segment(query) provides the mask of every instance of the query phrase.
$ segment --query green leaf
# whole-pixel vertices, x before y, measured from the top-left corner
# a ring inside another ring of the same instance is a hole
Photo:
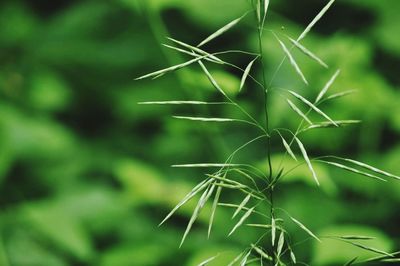
[[[308,167],[310,170],[312,174],[314,179],[318,186],[319,186],[319,183],[318,178],[312,165],[305,148],[301,141],[296,137],[294,137],[299,147],[306,162]]]
[[[282,49],[286,55],[289,59],[290,63],[294,68],[297,73],[301,78],[306,85],[308,85],[308,82],[305,77],[297,63],[287,47],[286,46],[279,38],[275,33],[274,35],[278,41]]]
[[[243,215],[239,221],[233,228],[228,235],[229,236],[233,234],[237,229],[237,228],[241,226],[246,219],[250,216],[255,208],[256,207],[251,207],[253,208],[248,209],[246,213]]]
[[[272,257],[270,256],[261,248],[253,244],[251,245],[254,250],[262,257],[270,261],[272,261]]]
[[[344,264],[344,266],[350,266],[354,264],[354,263],[358,258],[359,257],[354,257],[354,258]]]
[[[280,257],[282,250],[282,249],[284,245],[284,233],[285,232],[281,231],[278,242],[277,251],[277,257]]]
[[[328,4],[324,6],[324,7],[311,22],[305,29],[298,38],[297,41],[298,42],[299,42],[306,37],[306,36],[313,27],[323,16],[329,9],[332,4],[333,4],[335,0],[331,0]]]
[[[216,167],[218,168],[223,167],[230,167],[241,166],[237,164],[218,163],[198,163],[196,164],[182,164],[172,165],[172,167],[187,168],[199,168]]]
[[[388,181],[380,177],[364,172],[361,171],[356,169],[339,163],[322,160],[318,160],[321,162],[337,167],[354,173],[358,174],[375,179],[386,182]]]
[[[217,105],[230,104],[232,103],[224,102],[213,102],[195,101],[149,101],[145,102],[140,102],[137,104],[144,105]]]
[[[256,58],[249,63],[246,68],[241,79],[241,81],[239,91],[241,91],[249,74],[252,67],[254,63],[258,58],[257,56]]]
[[[318,95],[315,101],[317,103],[319,102],[326,93],[331,86],[334,82],[339,74],[340,74],[340,70],[337,70],[327,83],[325,85]]]
[[[313,124],[309,118],[296,106],[293,102],[288,99],[286,99],[288,103],[292,110],[296,112],[299,116],[305,120],[308,124],[313,125]]]
[[[204,261],[198,264],[197,266],[204,266],[208,264],[208,263],[212,261],[219,256],[219,254],[217,255],[207,259]]]
[[[250,200],[251,196],[251,194],[248,194],[243,200],[235,211],[232,217],[232,219],[239,213],[248,202]]]
[[[334,120],[335,124],[329,121],[325,122],[318,123],[314,123],[314,124],[307,127],[301,130],[301,132],[302,132],[313,129],[321,128],[340,127],[353,124],[357,124],[363,122],[360,120]]]
[[[224,64],[224,62],[220,59],[214,55],[211,54],[199,48],[186,43],[180,41],[172,38],[168,37],[168,39],[182,46],[200,54],[213,60],[221,64]]]
[[[224,33],[229,30],[237,24],[247,13],[242,16],[230,22],[212,34],[196,46],[199,47],[200,47],[214,39],[218,37]]]
[[[284,146],[286,150],[292,158],[296,161],[297,161],[297,159],[290,146],[286,141],[283,136],[279,133],[279,130],[278,132],[282,140]]]
[[[271,240],[272,246],[275,246],[276,230],[276,222],[273,216],[271,218]]]
[[[384,171],[369,165],[355,160],[344,158],[339,158],[346,161],[357,165],[365,169],[367,169],[376,173],[379,174],[389,177],[399,180],[400,180],[400,177]]]
[[[168,213],[168,214],[162,221],[159,225],[160,226],[161,225],[171,217],[177,210],[191,199],[199,192],[207,187],[213,180],[211,179],[206,179],[193,188],[177,205],[173,208],[173,210]]]
[[[294,218],[293,217],[289,216],[291,220],[295,223],[303,230],[308,234],[319,242],[322,242],[317,236],[304,225],[301,222]]]
[[[135,78],[135,80],[139,80],[151,77],[157,77],[165,74],[182,68],[199,61],[203,59],[208,56],[200,56],[202,57],[195,58],[186,62],[163,69],[157,71]]]
[[[326,68],[328,68],[328,65],[324,62],[317,56],[305,47],[295,40],[289,37],[288,38],[295,47],[296,47],[302,52],[306,55],[310,57],[310,58],[314,60],[322,66]]]
[[[226,93],[224,92],[218,84],[217,82],[213,77],[205,66],[201,61],[198,61],[198,62],[200,65],[202,69],[214,87],[222,94],[226,97],[227,97]]]
[[[180,248],[182,246],[194,223],[197,219],[199,215],[205,204],[211,195],[215,187],[214,183],[213,185],[212,185],[205,190],[200,198],[196,207],[193,212],[185,231],[180,244]]]
[[[296,264],[296,257],[293,251],[290,249],[290,256],[293,263]]]
[[[293,96],[297,98],[307,105],[315,111],[328,120],[333,124],[336,126],[338,125],[328,116],[317,107],[309,101],[302,96],[295,92],[289,90],[289,93],[293,95]]]

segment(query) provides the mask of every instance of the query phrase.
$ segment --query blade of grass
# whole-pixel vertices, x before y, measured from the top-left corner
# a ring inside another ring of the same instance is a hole
[[[253,208],[248,209],[246,213],[243,215],[239,221],[233,228],[228,235],[229,236],[233,234],[243,223],[252,213],[255,208],[256,207],[251,207]]]
[[[204,191],[200,199],[199,200],[197,205],[193,212],[193,213],[187,226],[183,236],[179,247],[181,247],[183,244],[192,227],[194,223],[197,219],[202,209],[207,201],[211,195],[215,187],[214,183],[213,185]]]
[[[319,161],[342,169],[345,170],[361,175],[375,179],[386,182],[388,181],[382,178],[359,170],[345,165],[339,163],[322,160],[317,160]]]
[[[168,214],[159,225],[160,226],[166,221],[182,206],[191,199],[199,192],[208,186],[213,180],[211,179],[206,179],[193,188],[177,205],[173,208],[173,210],[168,213]]]
[[[172,167],[189,168],[199,168],[216,167],[216,168],[223,167],[228,167],[241,166],[237,164],[215,163],[198,163],[196,164],[184,164],[172,165]]]
[[[215,61],[219,62],[220,64],[224,64],[224,62],[222,60],[215,56],[199,48],[183,42],[172,38],[170,37],[168,37],[169,40],[178,44],[193,51],[210,58],[214,60]]]
[[[289,37],[287,37],[293,45],[306,55],[318,63],[322,66],[326,68],[328,68],[328,65],[324,62],[317,56],[301,44],[295,40]]]
[[[245,70],[241,79],[240,88],[239,86],[239,91],[241,91],[249,74],[252,67],[254,63],[258,58],[257,56],[256,58],[249,63],[245,69]]]
[[[247,15],[247,13],[242,16],[230,22],[224,26],[219,29],[197,45],[197,47],[200,47],[218,37],[224,33],[229,30],[241,21],[241,19]]]
[[[275,33],[274,35],[275,37],[279,43],[282,49],[286,55],[289,59],[290,63],[306,85],[308,85],[308,82],[305,77],[297,63],[287,47],[286,46],[279,38]]]
[[[144,102],[140,102],[137,104],[144,105],[219,105],[230,104],[232,103],[226,102],[214,102],[196,101],[148,101]]]
[[[201,61],[198,61],[199,64],[204,72],[208,78],[209,80],[216,89],[226,97],[227,97],[226,93],[224,92],[216,81],[212,76],[208,70],[205,66]]]
[[[248,194],[242,201],[238,207],[235,211],[232,217],[232,219],[236,217],[236,216],[243,208],[248,202],[250,200],[251,196],[251,194]]]
[[[210,258],[209,258],[197,265],[198,266],[203,266],[207,265],[207,264],[215,259],[220,255],[218,254],[214,256]]]
[[[295,136],[294,138],[296,141],[301,151],[305,161],[306,161],[307,165],[311,172],[314,179],[318,186],[320,185],[319,182],[318,178],[312,165],[305,148],[301,141]]]
[[[251,253],[251,249],[244,257],[241,262],[240,265],[241,266],[245,266],[247,263],[247,261]]]
[[[289,90],[288,92],[293,95],[293,96],[297,98],[307,105],[319,114],[325,118],[329,121],[336,126],[338,125],[327,115],[317,107],[309,101],[302,96],[295,92]]]
[[[318,95],[315,101],[317,103],[319,102],[326,93],[331,86],[334,82],[340,73],[340,70],[337,70],[327,83],[325,85]]]
[[[335,127],[339,126],[340,127],[353,124],[357,124],[363,122],[360,120],[335,120],[336,125],[329,121],[325,122],[317,123],[307,127],[301,130],[300,132],[302,132],[313,129],[322,128],[326,128]]]
[[[284,235],[283,231],[281,231],[278,242],[277,251],[277,257],[280,257],[284,244]]]
[[[334,2],[336,0],[332,0],[328,2],[328,4],[323,7],[323,8],[317,15],[310,23],[301,34],[296,41],[299,42],[306,37],[306,36],[317,22],[318,22],[329,9]]]
[[[271,261],[272,261],[272,257],[270,256],[261,248],[253,244],[251,245],[254,250],[255,251],[263,258],[268,260]]]
[[[315,234],[299,221],[296,219],[290,216],[289,216],[292,221],[296,224],[303,230],[308,234],[319,242],[322,242]]]
[[[338,98],[346,96],[354,93],[358,91],[356,90],[348,90],[346,91],[334,94],[331,95],[322,100],[320,103],[328,100],[332,100]]]
[[[274,218],[275,217],[271,217],[271,240],[273,248],[275,246],[276,232],[276,222]]]
[[[377,168],[361,162],[354,160],[346,158],[343,158],[337,157],[345,161],[352,163],[361,167],[365,169],[367,169],[376,173],[379,174],[396,179],[400,180],[400,177],[387,172]]]
[[[297,159],[290,146],[284,138],[279,131],[277,131],[281,138],[284,146],[286,150],[292,158],[296,161],[297,161]]]
[[[313,124],[309,118],[296,106],[293,102],[288,99],[286,99],[288,103],[292,110],[296,112],[299,116],[305,120],[308,124],[313,125]]]
[[[195,58],[181,64],[176,65],[163,69],[147,74],[137,78],[135,78],[135,80],[139,80],[151,77],[159,76],[164,74],[170,72],[180,69],[196,62],[200,61],[200,60],[205,58],[207,56],[200,56],[202,57]]]

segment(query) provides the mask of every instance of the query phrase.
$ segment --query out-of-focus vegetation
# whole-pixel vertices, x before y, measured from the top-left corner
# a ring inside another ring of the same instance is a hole
[[[181,0],[49,1],[7,0],[0,5],[0,264],[6,266],[63,265],[90,265],[113,266],[136,265],[193,265],[219,252],[225,252],[214,265],[223,265],[257,236],[256,232],[241,229],[228,241],[225,237],[229,231],[231,211],[218,208],[214,233],[210,240],[206,240],[207,213],[196,225],[187,243],[179,250],[178,245],[193,206],[184,207],[166,226],[158,228],[158,224],[171,208],[203,177],[201,171],[170,169],[170,164],[217,161],[222,161],[239,145],[251,138],[254,132],[240,126],[212,127],[173,120],[168,114],[209,113],[224,116],[236,115],[231,107],[221,109],[156,107],[137,105],[141,100],[216,99],[217,95],[196,66],[152,81],[132,81],[139,75],[182,61],[183,57],[160,46],[168,35],[194,44],[250,8],[248,0]],[[337,67],[343,71],[331,92],[357,88],[357,93],[325,106],[327,112],[340,119],[356,118],[364,121],[363,125],[305,135],[304,143],[317,155],[323,153],[343,154],[400,174],[400,23],[398,17],[400,1],[352,0],[337,0],[333,8],[303,42],[327,62],[332,68],[323,71],[300,54],[299,61],[310,82],[309,95],[315,95]],[[377,236],[374,247],[391,250],[400,249],[400,184],[393,182],[382,184],[321,165],[317,170],[321,177],[321,189],[317,189],[305,169],[300,169],[286,179],[277,196],[277,205],[288,210],[319,234],[367,234]],[[297,1],[271,0],[271,22],[266,28],[284,31],[293,36],[301,31],[326,2],[317,0]],[[299,260],[310,261],[312,265],[337,265],[355,256],[363,257],[364,253],[335,242],[326,241],[321,245],[308,241],[296,247]],[[262,102],[256,89],[249,87],[237,95],[241,75],[233,71],[215,70],[213,74],[232,97],[236,97],[253,114],[262,120]],[[256,51],[256,30],[252,23],[244,22],[220,39],[207,45],[207,50],[216,51],[237,48],[250,51]],[[272,101],[271,123],[275,127],[297,125],[297,116],[281,111],[286,108],[279,99]],[[264,43],[269,78],[283,54],[269,36]],[[277,87],[304,88],[288,63],[275,81]],[[252,146],[239,158],[259,165],[265,162],[263,146]],[[245,67],[249,60],[239,61],[237,56],[226,58]],[[297,231],[294,241],[308,237],[301,231]],[[225,199],[241,201],[226,194]],[[274,155],[280,154],[278,143]]]

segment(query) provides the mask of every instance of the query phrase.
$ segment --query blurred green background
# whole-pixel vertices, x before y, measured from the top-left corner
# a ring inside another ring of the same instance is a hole
[[[142,106],[136,102],[154,100],[216,100],[220,99],[197,66],[155,80],[133,81],[135,77],[182,61],[186,58],[161,46],[169,35],[194,45],[217,29],[250,9],[250,0],[146,0],[82,1],[4,0],[0,7],[0,266],[97,265],[102,266],[193,265],[219,252],[224,255],[212,265],[224,265],[263,232],[242,228],[227,240],[226,235],[230,231],[232,210],[219,208],[212,236],[207,241],[206,234],[208,212],[204,212],[184,246],[177,248],[195,202],[191,202],[161,228],[156,226],[173,206],[202,178],[205,170],[170,169],[170,165],[178,163],[221,162],[238,146],[256,136],[253,129],[237,125],[212,126],[174,120],[171,114],[234,117],[241,116],[231,107],[194,108]],[[333,130],[321,130],[304,135],[303,140],[311,155],[336,154],[358,159],[400,175],[400,21],[398,16],[400,1],[339,0],[302,43],[328,62],[331,68],[326,71],[299,53],[294,53],[311,85],[306,89],[287,62],[275,81],[274,86],[294,89],[313,98],[338,67],[343,71],[329,93],[357,88],[358,93],[322,106],[325,111],[337,119],[362,119],[364,124]],[[349,233],[369,234],[378,237],[372,246],[392,251],[400,249],[400,183],[393,181],[384,184],[318,164],[316,168],[321,178],[321,188],[316,188],[307,170],[301,168],[283,181],[277,192],[277,205],[287,210],[318,234]],[[297,1],[271,0],[271,10],[266,28],[297,36],[327,1],[317,0]],[[294,248],[299,259],[315,265],[338,265],[358,255],[363,258],[366,253],[335,242],[326,241],[321,245],[308,241]],[[232,69],[211,67],[213,74],[227,92],[259,119],[263,119],[259,89],[251,84],[238,94],[240,74]],[[257,51],[256,30],[253,17],[249,15],[243,22],[220,38],[207,45],[206,49],[213,52],[230,49]],[[279,96],[271,100],[271,126],[295,128],[299,120]],[[264,39],[267,76],[271,76],[283,54],[271,35],[266,32]],[[255,145],[239,154],[237,160],[261,165],[266,160],[263,145]],[[229,55],[223,58],[245,68],[252,56]],[[308,237],[297,227],[288,225],[295,242]],[[243,196],[226,191],[222,199],[226,202],[240,202]],[[277,139],[273,144],[274,159],[284,152]]]

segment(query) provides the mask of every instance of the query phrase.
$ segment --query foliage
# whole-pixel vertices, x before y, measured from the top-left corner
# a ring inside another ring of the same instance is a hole
[[[150,100],[199,99],[203,102],[222,101],[199,67],[190,67],[152,81],[132,81],[134,75],[181,63],[186,57],[157,44],[169,42],[164,36],[195,44],[248,9],[247,1],[176,0],[62,1],[3,1],[0,5],[1,104],[0,113],[0,265],[176,265],[195,265],[222,252],[208,265],[226,265],[264,230],[239,227],[226,242],[226,236],[246,211],[238,213],[231,222],[235,207],[230,209],[218,207],[210,239],[206,241],[211,203],[205,205],[184,245],[178,250],[179,241],[196,205],[194,199],[183,206],[166,226],[156,228],[159,222],[203,177],[207,169],[169,169],[170,164],[221,161],[260,130],[245,124],[225,122],[223,128],[170,118],[166,114],[225,118],[240,117],[240,113],[230,104],[185,106],[143,106],[135,103]],[[342,154],[395,173],[400,173],[398,135],[400,129],[398,79],[398,25],[394,1],[337,1],[301,43],[331,67],[325,71],[300,50],[290,50],[310,86],[306,91],[292,66],[285,62],[275,84],[303,93],[306,100],[316,95],[338,68],[342,72],[328,90],[329,95],[357,88],[358,92],[322,105],[321,110],[336,121],[354,117],[364,123],[331,130],[309,131],[300,139],[312,159],[320,154]],[[353,233],[376,236],[370,245],[377,249],[390,251],[400,249],[398,223],[399,184],[393,182],[379,183],[327,165],[312,163],[321,185],[317,190],[307,165],[302,165],[280,180],[282,188],[274,200],[316,235]],[[269,26],[290,49],[292,44],[284,35],[297,37],[326,1],[280,1],[270,2]],[[244,107],[256,119],[262,121],[263,97],[249,75],[239,94],[242,72],[203,62],[225,93]],[[203,50],[217,52],[222,48],[257,51],[257,36],[251,13],[217,39],[204,45]],[[344,264],[347,257],[365,256],[357,246],[342,255],[330,252],[328,246],[339,241],[322,239],[324,247],[310,241],[295,247],[297,261],[313,261],[312,265]],[[272,109],[271,128],[295,127],[299,117],[281,97],[271,97],[269,101]],[[264,33],[263,42],[266,73],[268,80],[283,54],[278,42]],[[254,143],[236,155],[236,161],[248,161],[265,170],[265,148]],[[220,55],[244,70],[257,55]],[[271,159],[277,166],[285,147],[276,134]],[[294,223],[287,223],[295,243],[309,236]],[[239,205],[244,201],[224,189],[220,199]],[[259,58],[248,73],[259,79]],[[305,105],[291,97],[292,102],[304,112]],[[309,117],[312,122],[323,120],[314,113]],[[294,150],[297,160],[302,160],[301,152]],[[294,166],[296,161],[289,159],[285,164]],[[284,134],[285,140],[290,144],[290,135]],[[277,231],[276,244],[281,235]]]

